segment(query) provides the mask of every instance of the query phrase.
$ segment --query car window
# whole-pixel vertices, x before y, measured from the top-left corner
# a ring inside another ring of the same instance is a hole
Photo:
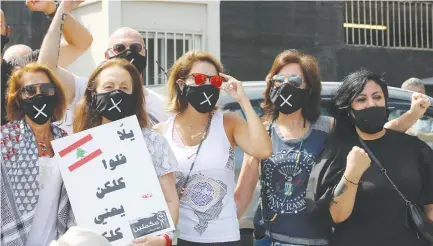
[[[244,152],[237,146],[235,150],[235,170],[236,180],[238,179],[243,160],[244,154]],[[245,119],[246,117],[243,111],[243,110],[240,109],[240,105],[237,103],[229,103],[225,105],[224,104],[223,111],[239,112],[244,118]],[[251,103],[253,107],[253,108],[259,117],[263,116],[263,111],[260,105],[261,105],[262,100],[252,100]]]
[[[418,137],[425,142],[432,148],[433,148],[433,117],[427,115],[417,121],[407,133]],[[407,109],[391,109],[390,111],[389,120],[392,120],[399,117],[408,111]]]

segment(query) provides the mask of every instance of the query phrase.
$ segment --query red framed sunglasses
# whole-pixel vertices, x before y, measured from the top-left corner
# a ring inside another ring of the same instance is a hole
[[[222,77],[217,75],[213,76],[206,75],[201,73],[191,73],[193,74],[189,75],[183,79],[186,79],[190,77],[192,77],[193,78],[196,85],[200,85],[204,84],[208,79],[210,83],[210,84],[217,88],[220,88],[223,82],[223,78]]]

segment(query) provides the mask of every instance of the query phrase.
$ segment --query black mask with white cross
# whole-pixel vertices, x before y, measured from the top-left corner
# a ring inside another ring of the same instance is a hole
[[[19,99],[20,107],[24,112],[31,120],[37,124],[41,125],[45,124],[49,120],[50,120],[53,114],[56,103],[56,96],[54,95],[49,96],[41,94],[40,94],[28,99]]]
[[[200,113],[209,113],[214,109],[217,102],[219,98],[219,89],[209,84],[204,84],[206,85],[196,86],[184,85],[182,93],[182,96],[186,97],[186,98],[191,105],[196,110]]]
[[[92,107],[102,116],[106,118],[111,121],[115,121],[132,115],[134,114],[134,103],[132,94],[128,94],[120,90],[114,90],[114,91],[103,93],[94,94],[93,97]]]
[[[309,90],[305,89],[297,88],[292,85],[288,83],[284,83],[278,87],[272,88],[270,92],[270,97],[271,101],[276,109],[280,112],[284,114],[290,114],[295,112],[305,106],[309,98]]]

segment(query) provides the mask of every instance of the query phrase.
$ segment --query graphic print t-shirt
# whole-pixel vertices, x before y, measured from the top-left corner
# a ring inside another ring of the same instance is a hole
[[[278,241],[282,241],[288,243],[306,245],[327,245],[326,234],[321,223],[321,216],[328,216],[318,211],[305,214],[307,204],[305,198],[308,181],[312,168],[316,163],[316,159],[323,149],[330,130],[330,121],[329,117],[320,117],[315,123],[310,126],[305,135],[299,161],[297,161],[302,139],[286,140],[282,137],[278,127],[275,123],[270,127],[272,144],[273,144],[273,155],[261,162],[261,174],[265,188],[264,187],[263,193],[266,199],[262,200],[264,208],[262,212],[260,204],[257,210],[254,221],[256,229],[265,229],[269,231],[269,226],[267,222],[263,223],[262,215],[268,219],[272,219],[277,212],[279,214],[271,224],[270,232],[282,235]]]

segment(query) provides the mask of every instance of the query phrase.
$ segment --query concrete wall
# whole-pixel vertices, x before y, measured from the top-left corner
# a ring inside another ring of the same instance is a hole
[[[320,1],[316,2],[294,1],[263,2],[249,1],[223,1],[221,5],[221,58],[227,72],[242,80],[262,80],[269,70],[276,55],[284,50],[293,48],[316,57],[321,68],[323,81],[336,81],[340,80],[349,73],[363,67],[379,72],[386,72],[385,78],[390,85],[399,86],[407,77],[417,77],[424,78],[433,76],[433,51],[420,51],[346,46],[344,42],[343,15],[343,2],[335,1]]]

